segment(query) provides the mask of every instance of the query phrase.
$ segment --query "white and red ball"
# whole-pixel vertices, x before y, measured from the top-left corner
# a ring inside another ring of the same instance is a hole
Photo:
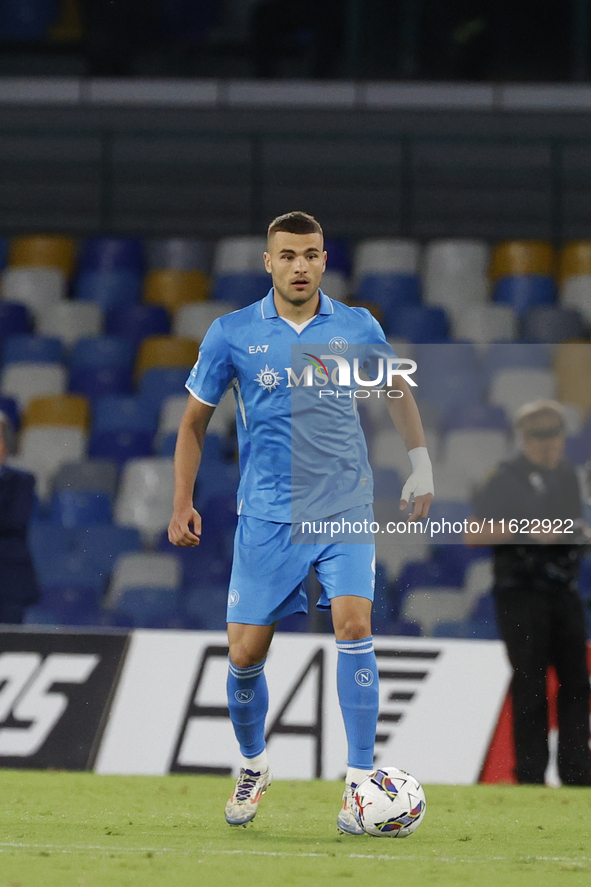
[[[422,786],[413,776],[402,770],[392,767],[377,769],[359,783],[354,793],[354,812],[362,828],[367,834],[378,837],[406,837],[416,830],[424,818],[426,807],[426,800]]]

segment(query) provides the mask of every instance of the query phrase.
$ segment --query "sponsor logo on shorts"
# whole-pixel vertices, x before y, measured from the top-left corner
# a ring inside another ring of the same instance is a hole
[[[373,672],[369,669],[361,669],[356,672],[355,676],[355,680],[359,686],[370,686],[374,680],[374,676]]]
[[[231,589],[229,593],[228,600],[228,607],[231,608],[235,607],[238,603],[240,599],[239,592],[235,589]]]
[[[237,690],[234,694],[236,701],[242,704],[246,704],[252,701],[256,693],[251,689],[240,689],[242,690]]]

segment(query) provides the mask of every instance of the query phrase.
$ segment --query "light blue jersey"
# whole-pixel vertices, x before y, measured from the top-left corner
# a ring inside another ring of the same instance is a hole
[[[365,439],[361,428],[354,393],[356,389],[354,359],[375,379],[376,354],[394,355],[379,324],[367,309],[350,307],[331,300],[321,291],[319,312],[299,331],[277,314],[272,289],[264,299],[214,321],[201,344],[199,358],[186,383],[189,392],[200,401],[216,407],[229,386],[233,386],[237,404],[237,422],[241,477],[238,493],[238,512],[242,515],[280,523],[324,518],[373,501],[373,483]],[[348,359],[351,370],[348,385],[339,374],[339,357]]]

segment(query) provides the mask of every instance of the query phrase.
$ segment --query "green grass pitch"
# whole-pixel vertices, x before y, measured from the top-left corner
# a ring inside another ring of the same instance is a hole
[[[0,771],[0,887],[237,887],[273,887],[362,884],[366,887],[413,885],[500,887],[574,887],[591,884],[591,790],[484,786],[426,786],[427,814],[418,831],[405,839],[337,836],[335,823],[342,787],[334,782],[275,782],[264,797],[256,821],[246,828],[228,828],[222,810],[233,783],[229,779],[212,777],[104,777],[86,773]]]

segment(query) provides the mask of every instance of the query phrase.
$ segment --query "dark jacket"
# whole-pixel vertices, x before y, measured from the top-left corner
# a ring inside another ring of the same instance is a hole
[[[38,602],[40,595],[32,560],[27,542],[27,529],[35,499],[34,493],[35,479],[31,473],[4,465],[0,469],[0,599],[24,606]]]

